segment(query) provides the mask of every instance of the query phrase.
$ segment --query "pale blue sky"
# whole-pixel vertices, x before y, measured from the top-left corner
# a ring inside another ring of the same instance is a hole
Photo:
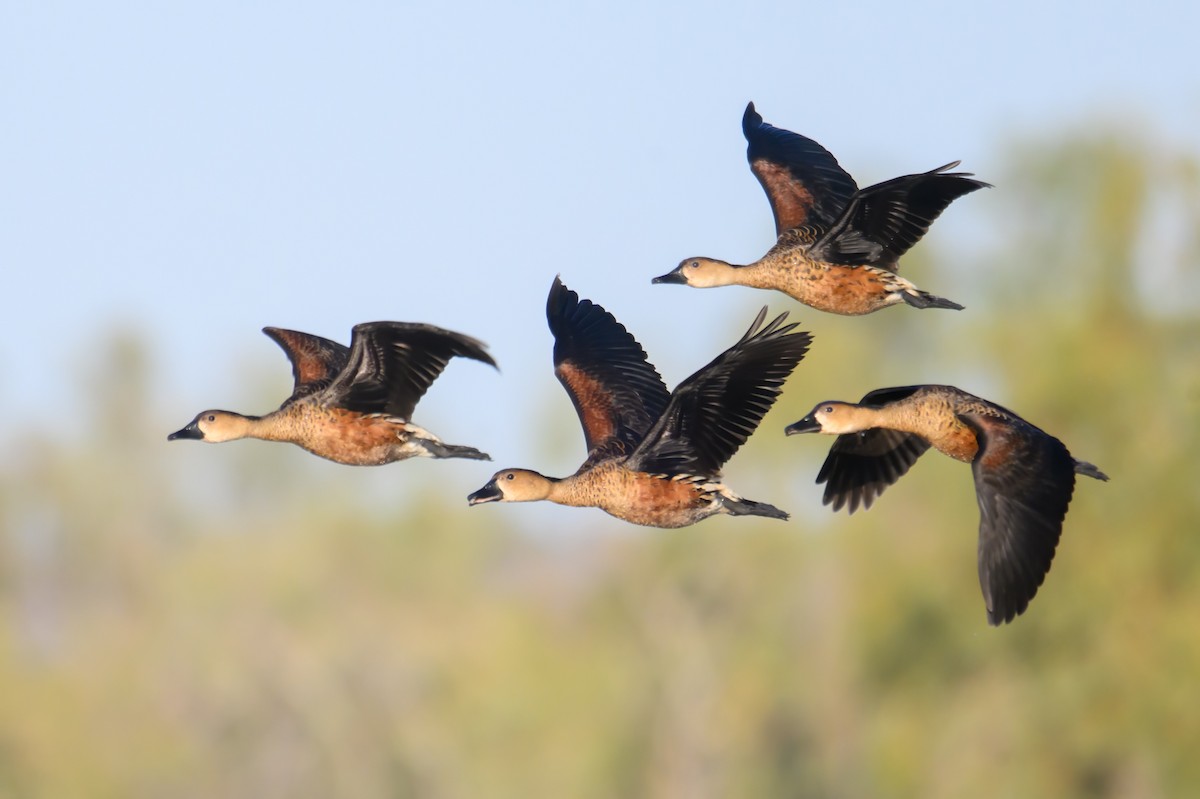
[[[808,134],[832,150],[862,185],[962,158],[964,167],[990,180],[1008,139],[1107,119],[1135,127],[1151,138],[1200,147],[1200,65],[1194,41],[1200,18],[1195,3],[644,3],[299,3],[9,2],[0,7],[0,257],[7,303],[0,349],[0,442],[23,426],[75,419],[84,402],[73,375],[98,335],[119,324],[152,338],[154,358],[163,435],[209,405],[245,410],[265,384],[289,391],[287,361],[258,330],[265,325],[291,327],[346,341],[353,323],[386,318],[437,323],[487,340],[504,373],[455,363],[416,416],[449,440],[490,449],[499,462],[569,471],[579,460],[534,464],[520,438],[550,409],[569,419],[571,407],[553,379],[543,305],[553,275],[610,309],[635,333],[672,386],[737,337],[763,301],[815,325],[820,315],[778,296],[736,290],[698,292],[648,283],[688,254],[754,259],[771,243],[770,211],[744,160],[740,113],[751,98],[769,122]],[[988,198],[971,196],[948,211],[930,236],[949,249],[987,221]],[[266,369],[252,390],[243,383],[248,363]]]

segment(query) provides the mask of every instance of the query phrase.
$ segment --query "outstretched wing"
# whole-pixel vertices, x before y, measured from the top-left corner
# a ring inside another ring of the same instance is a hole
[[[715,476],[755,429],[778,396],[786,379],[805,355],[811,342],[811,335],[806,332],[792,332],[797,324],[784,324],[787,314],[780,315],[764,327],[765,306],[748,330],[738,342],[679,385],[671,396],[669,405],[631,458],[631,467],[655,473]]]
[[[746,108],[742,122],[743,132],[748,143],[747,156],[752,171],[764,188],[774,214],[777,236],[788,229],[809,225],[825,228],[833,224],[857,190],[856,182],[838,163],[832,154],[816,142],[804,136],[765,123],[751,101]]]
[[[582,426],[590,459],[601,454],[631,451],[666,407],[670,396],[661,378],[634,337],[603,307],[580,297],[556,277],[547,300],[547,320],[555,341],[553,352],[555,373],[573,402]]]
[[[337,342],[318,336],[297,331],[265,326],[262,331],[282,348],[292,364],[294,383],[293,393],[282,403],[284,407],[304,397],[327,388],[347,363],[350,352],[349,348]]]
[[[468,336],[431,325],[383,321],[356,325],[353,329],[348,363],[320,399],[325,404],[363,413],[383,413],[404,419],[410,419],[415,406],[452,357],[461,356],[496,365],[482,342]]]
[[[836,221],[809,249],[810,257],[830,263],[846,265],[872,265],[894,270],[898,259],[924,235],[934,220],[957,198],[990,185],[972,178],[970,173],[949,173],[945,171],[959,165],[957,161],[925,173],[903,176],[869,187],[855,194]]]
[[[978,547],[978,571],[990,625],[1008,622],[1024,611],[1042,583],[1051,566],[1075,483],[1075,462],[1062,442],[1018,418],[965,412],[958,417],[975,431],[980,445],[972,464],[981,516]]]

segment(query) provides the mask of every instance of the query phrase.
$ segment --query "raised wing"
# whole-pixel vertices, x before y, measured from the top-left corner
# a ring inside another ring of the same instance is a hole
[[[786,379],[805,355],[811,342],[811,335],[806,332],[792,332],[797,324],[784,324],[787,314],[780,315],[764,327],[765,306],[748,330],[738,342],[677,387],[666,410],[631,457],[631,467],[654,473],[716,476],[723,465],[747,439],[776,400]]]
[[[957,198],[990,185],[972,178],[970,173],[949,173],[945,171],[959,165],[957,161],[925,173],[903,176],[867,188],[853,196],[835,223],[810,247],[809,256],[815,259],[841,265],[874,265],[895,271],[897,260],[924,235],[934,220]]]
[[[966,412],[959,417],[975,431],[981,445],[972,464],[981,516],[978,547],[978,571],[990,625],[1009,622],[1025,610],[1050,569],[1074,487],[1075,462],[1062,442],[1018,418],[1008,418]]]
[[[764,188],[774,215],[777,236],[788,229],[809,225],[825,228],[833,224],[857,190],[857,185],[851,176],[841,168],[832,154],[813,140],[795,133],[766,124],[750,102],[746,108],[742,122],[743,132],[748,143],[747,156],[752,171]]]
[[[321,398],[325,404],[363,413],[382,413],[408,420],[419,400],[454,356],[466,357],[496,366],[483,343],[465,335],[430,325],[384,321],[356,325],[353,329],[348,363]]]
[[[573,402],[582,426],[590,459],[603,453],[631,452],[666,407],[670,396],[661,378],[634,337],[605,309],[570,290],[556,276],[547,300],[547,320],[555,341],[553,352],[555,373]]]
[[[349,348],[337,342],[318,336],[297,331],[265,326],[262,331],[282,348],[292,364],[294,383],[293,393],[282,403],[284,407],[304,397],[327,388],[346,365],[349,357]]]

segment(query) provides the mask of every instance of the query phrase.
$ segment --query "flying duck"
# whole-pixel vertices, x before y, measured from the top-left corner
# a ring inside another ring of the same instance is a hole
[[[284,349],[293,367],[294,391],[277,410],[264,416],[249,416],[222,410],[204,410],[185,427],[169,435],[167,440],[192,439],[215,443],[247,438],[291,442],[318,456],[346,465],[380,465],[414,457],[490,459],[489,455],[469,446],[448,444],[410,421],[415,406],[452,357],[462,356],[496,366],[479,340],[430,325],[384,321],[360,324],[353,328],[350,348],[316,335],[271,327],[262,330]]]
[[[861,190],[830,152],[811,139],[765,123],[751,102],[745,110],[742,124],[750,167],[766,192],[775,218],[777,242],[761,259],[743,266],[700,256],[685,259],[670,273],[654,278],[653,283],[678,283],[700,288],[735,285],[778,290],[813,308],[843,315],[862,315],[903,302],[917,308],[962,309],[958,303],[927,293],[897,274],[899,258],[924,235],[933,221],[958,197],[989,185],[964,173],[947,171],[959,165],[957,161],[924,173],[902,176]]]
[[[468,498],[469,504],[546,500],[568,506],[596,507],[633,524],[667,528],[685,527],[715,514],[752,515],[786,520],[789,515],[776,507],[740,497],[720,481],[720,469],[752,433],[776,399],[787,377],[803,358],[812,339],[808,332],[792,332],[797,324],[785,324],[786,312],[765,325],[765,307],[741,339],[670,393],[634,337],[603,307],[580,297],[556,278],[547,299],[547,317],[555,342],[553,350],[554,371],[573,402],[582,425],[589,456],[573,475],[555,479],[527,469],[502,469]]]
[[[786,428],[786,434],[819,433],[837,436],[816,480],[826,484],[823,502],[836,511],[846,506],[851,514],[859,507],[869,508],[876,497],[902,476],[929,447],[972,465],[980,514],[978,550],[978,572],[990,625],[1008,623],[1025,610],[1049,571],[1078,474],[1105,481],[1109,478],[1092,464],[1074,459],[1062,442],[1007,409],[951,386],[922,385],[872,390],[858,403],[831,401],[819,403],[808,415]]]

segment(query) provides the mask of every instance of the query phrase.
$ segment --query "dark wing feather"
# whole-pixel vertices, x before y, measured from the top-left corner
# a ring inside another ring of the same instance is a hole
[[[861,505],[866,510],[881,493],[905,474],[930,445],[926,440],[918,436],[888,429],[877,428],[859,433],[842,435],[835,440],[816,480],[817,484],[827,483],[822,503],[831,506],[835,512],[846,506],[852,514]],[[925,386],[913,386],[881,388],[868,392],[858,403],[863,406],[877,408],[908,398]]]
[[[777,235],[789,229],[809,225],[825,228],[832,225],[857,190],[856,182],[839,164],[831,153],[810,138],[766,124],[750,102],[744,114],[742,125],[748,143],[747,156],[751,169],[766,192],[774,215]]]
[[[852,515],[860,506],[867,510],[879,495],[906,473],[916,461],[931,446],[927,440],[917,435],[883,428],[838,436],[816,478],[817,484],[826,483],[823,502],[836,512],[845,506]]]
[[[995,625],[1011,621],[1026,609],[1050,569],[1075,483],[1075,462],[1064,445],[1057,439],[1018,418],[966,412],[959,417],[976,432],[981,446],[972,464],[981,516],[978,549],[978,571],[989,623]]]
[[[291,362],[294,380],[294,392],[282,403],[283,407],[328,387],[336,376],[346,365],[350,352],[349,348],[337,342],[318,336],[297,331],[265,326],[262,331],[282,348]]]
[[[960,162],[954,162],[925,173],[900,177],[863,189],[852,198],[836,221],[809,249],[810,257],[830,263],[845,265],[873,265],[894,270],[897,260],[924,235],[934,220],[957,198],[990,184],[970,178],[970,173],[945,173]]]
[[[613,453],[632,450],[667,406],[670,396],[661,378],[634,337],[604,307],[579,297],[556,277],[547,299],[547,321],[555,340],[553,355],[556,375],[568,393],[579,416],[590,458],[611,449]]]
[[[763,327],[766,311],[765,306],[746,333],[738,342],[679,385],[671,396],[669,405],[630,459],[630,467],[653,473],[715,476],[755,429],[777,398],[786,379],[805,355],[811,342],[811,335],[806,332],[792,332],[797,324],[784,324],[787,314],[781,315]]]
[[[454,356],[471,358],[495,366],[483,343],[473,338],[431,325],[385,321],[360,324],[353,328],[348,364],[320,399],[325,404],[363,413],[382,413],[408,420],[419,400]]]

